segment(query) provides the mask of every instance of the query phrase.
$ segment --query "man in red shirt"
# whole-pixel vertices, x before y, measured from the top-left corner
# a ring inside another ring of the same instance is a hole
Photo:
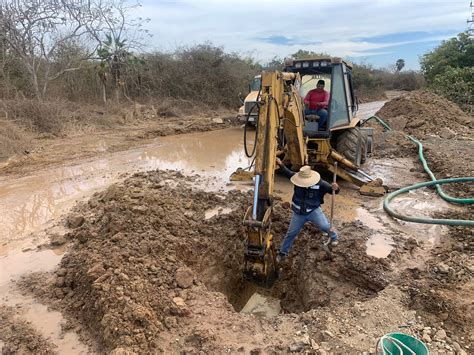
[[[325,130],[328,117],[328,113],[329,93],[324,90],[325,82],[324,80],[319,80],[317,83],[316,89],[310,90],[305,97],[304,102],[306,106],[305,115],[319,115],[318,130]]]

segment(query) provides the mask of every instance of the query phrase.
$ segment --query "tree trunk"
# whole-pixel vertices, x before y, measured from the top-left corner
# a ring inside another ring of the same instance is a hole
[[[104,109],[106,107],[107,103],[106,89],[106,85],[105,82],[102,82],[102,100],[104,105]]]
[[[35,94],[36,97],[38,101],[42,101],[43,99],[39,86],[38,81],[37,75],[35,71],[32,71],[31,74],[31,80]]]

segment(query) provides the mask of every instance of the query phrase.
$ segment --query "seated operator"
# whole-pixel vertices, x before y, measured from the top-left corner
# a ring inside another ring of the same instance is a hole
[[[318,130],[325,130],[328,117],[328,111],[329,93],[324,90],[325,82],[324,80],[319,80],[315,89],[309,91],[305,97],[304,102],[307,108],[305,110],[305,115],[319,115]]]

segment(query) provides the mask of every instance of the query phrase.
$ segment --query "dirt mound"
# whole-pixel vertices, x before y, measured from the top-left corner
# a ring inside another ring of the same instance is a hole
[[[54,353],[54,347],[30,325],[27,322],[16,317],[15,309],[6,306],[0,305],[0,350],[1,354],[50,354]]]
[[[24,280],[23,286],[32,290],[44,300],[52,301],[72,319],[77,319],[90,338],[94,336],[103,350],[123,349],[140,352],[183,350],[221,352],[227,349],[251,351],[258,344],[266,343],[273,352],[287,350],[294,341],[294,335],[304,324],[292,314],[281,314],[274,321],[255,322],[255,317],[237,313],[256,289],[242,280],[242,263],[244,243],[244,233],[241,221],[245,209],[250,203],[250,195],[236,191],[220,194],[211,193],[196,189],[197,177],[186,178],[178,173],[153,171],[138,174],[96,195],[85,205],[77,209],[68,219],[69,225],[76,228],[66,235],[74,244],[71,250],[63,259],[49,286],[44,287],[42,279],[36,276]],[[374,296],[388,284],[388,261],[366,256],[365,241],[370,232],[357,223],[348,223],[338,227],[343,238],[335,253],[333,261],[325,260],[321,245],[321,234],[311,227],[307,227],[299,237],[282,277],[271,291],[260,291],[281,299],[282,308],[289,312],[303,312],[315,307],[365,300]],[[278,241],[287,229],[291,211],[281,203],[276,203],[274,209],[274,231]],[[255,333],[264,338],[255,343]],[[219,215],[219,206],[230,208],[231,212],[222,209]]]
[[[395,98],[384,105],[376,114],[376,115],[385,120],[393,129],[400,130],[413,135],[421,139],[428,135],[438,135],[444,138],[452,138],[457,135],[466,135],[470,129],[474,128],[474,119],[459,108],[456,104],[429,91],[414,91],[407,94]]]

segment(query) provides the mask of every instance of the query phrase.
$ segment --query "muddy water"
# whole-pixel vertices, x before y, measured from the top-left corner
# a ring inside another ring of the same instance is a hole
[[[281,311],[280,300],[267,296],[265,296],[256,292],[250,298],[240,312],[246,314],[252,314],[258,317],[270,317],[278,315]]]

